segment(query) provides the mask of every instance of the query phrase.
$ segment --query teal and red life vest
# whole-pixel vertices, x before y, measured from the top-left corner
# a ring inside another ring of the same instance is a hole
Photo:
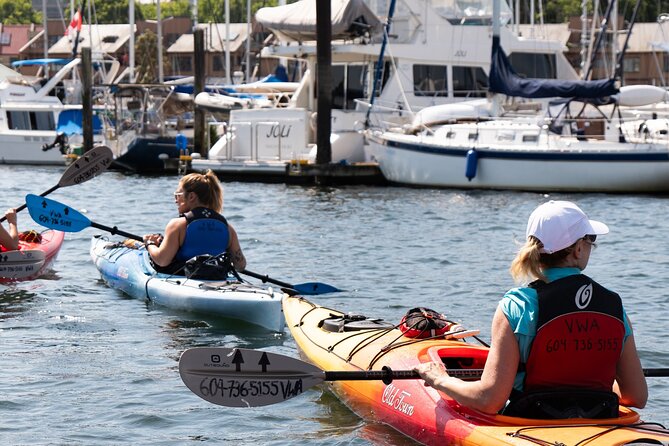
[[[538,315],[536,336],[532,344],[525,368],[524,392],[561,388],[584,388],[596,390],[611,391],[616,374],[616,366],[622,350],[625,333],[623,306],[619,295],[606,289],[583,274],[570,276],[548,283],[537,281],[529,285],[536,289],[538,296]]]

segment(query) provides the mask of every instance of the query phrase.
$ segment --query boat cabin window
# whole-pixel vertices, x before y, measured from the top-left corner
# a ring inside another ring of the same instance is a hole
[[[413,66],[413,76],[414,96],[420,96],[443,97],[448,96],[447,69],[446,65],[421,65],[417,64]]]
[[[527,78],[553,79],[557,79],[557,73],[555,55],[551,54],[524,53],[520,52],[518,53],[512,53],[509,57],[511,64],[519,76]]]
[[[368,87],[369,72],[368,65],[356,64],[341,64],[332,66],[332,109],[352,110],[356,109],[356,104],[355,99],[366,99],[366,93],[367,89],[371,90],[371,86]]]
[[[453,66],[453,95],[456,97],[485,97],[488,87],[488,78],[482,68],[478,67],[458,66]]]
[[[39,112],[17,111],[12,111],[7,111],[8,125],[9,129],[14,130],[42,130],[49,131],[55,130],[55,120],[52,112]]]

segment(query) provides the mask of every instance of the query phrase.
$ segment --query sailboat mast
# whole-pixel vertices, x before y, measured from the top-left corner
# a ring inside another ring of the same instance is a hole
[[[130,30],[129,37],[128,60],[129,68],[128,66],[129,80],[130,83],[134,83],[135,79],[135,14],[135,0],[129,0],[129,22]]]
[[[48,26],[46,0],[42,0],[43,27],[44,31],[43,36],[43,57],[46,59],[48,56]],[[46,65],[47,75],[48,77],[48,65]]]

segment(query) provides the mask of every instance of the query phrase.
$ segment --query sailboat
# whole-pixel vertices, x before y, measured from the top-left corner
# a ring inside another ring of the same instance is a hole
[[[399,2],[395,12],[384,4],[372,10],[361,0],[332,0],[333,33],[331,74],[333,79],[332,104],[332,163],[367,162],[362,131],[368,121],[371,126],[390,125],[399,126],[411,122],[415,112],[425,107],[486,97],[490,59],[480,51],[482,45],[489,45],[490,4],[470,0],[444,0],[437,2],[410,0]],[[317,60],[315,30],[314,0],[304,0],[282,7],[259,9],[256,19],[283,39],[262,49],[262,57],[287,61],[289,67],[301,66],[299,84],[287,103],[279,107],[232,110],[224,134],[210,150],[208,159],[193,160],[192,167],[198,170],[210,168],[222,174],[274,170],[280,174],[285,173],[287,166],[314,162],[317,150],[315,126],[317,113],[316,82]],[[502,31],[502,43],[514,61],[523,66],[537,68],[546,78],[577,79],[577,75],[563,54],[563,46],[560,42],[520,37],[507,28]],[[383,13],[392,24],[391,31],[383,30]],[[506,18],[511,14],[505,2],[503,8]],[[384,56],[380,56],[385,41],[388,45]],[[383,67],[376,81],[377,66]],[[538,75],[533,71],[522,73],[528,76]]]
[[[651,193],[669,191],[669,120],[652,115],[645,118],[630,119],[629,110],[669,100],[666,90],[652,86],[618,87],[615,79],[563,82],[551,80],[524,79],[516,74],[499,44],[499,21],[494,21],[493,32],[490,85],[491,98],[452,106],[421,109],[410,126],[399,129],[374,129],[367,132],[367,149],[370,158],[378,162],[382,173],[390,182],[415,186],[550,191],[646,192]],[[526,106],[519,109],[513,99],[520,96],[536,100],[536,109]],[[548,100],[559,96],[566,99]]]

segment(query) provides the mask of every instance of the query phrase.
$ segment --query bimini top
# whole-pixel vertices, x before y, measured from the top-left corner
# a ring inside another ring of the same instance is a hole
[[[294,3],[276,7],[267,7],[259,9],[256,13],[255,17],[258,23],[269,29],[281,40],[306,41],[315,41],[317,36],[316,23],[316,0],[301,0]],[[331,0],[332,40],[360,37],[366,34],[373,35],[381,31],[383,25],[381,21],[362,0]]]

